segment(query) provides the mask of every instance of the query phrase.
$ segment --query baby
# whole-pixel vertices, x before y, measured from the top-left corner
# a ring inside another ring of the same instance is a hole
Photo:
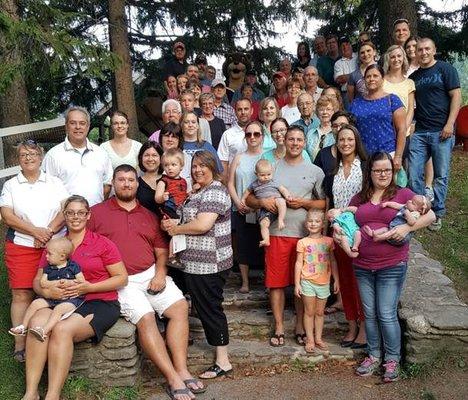
[[[288,190],[284,187],[279,185],[273,178],[273,170],[272,166],[268,160],[261,159],[256,163],[255,170],[255,174],[257,178],[247,189],[244,193],[240,201],[245,204],[247,197],[252,193],[259,199],[274,197],[278,211],[278,215],[261,208],[258,213],[258,220],[260,224],[262,240],[260,241],[259,246],[269,246],[270,242],[269,228],[271,223],[278,217],[278,227],[281,231],[285,226],[285,216],[287,207],[285,199],[291,199],[292,197]]]
[[[66,314],[70,314],[83,303],[84,297],[78,297],[60,300],[56,300],[41,298],[35,299],[29,306],[23,319],[22,324],[10,329],[9,333],[15,336],[24,336],[28,331],[34,334],[36,338],[43,342],[54,327]],[[43,269],[43,273],[40,283],[41,287],[45,289],[54,286],[54,281],[63,280],[73,280],[77,282],[85,282],[84,277],[78,264],[68,259],[73,251],[73,245],[71,241],[65,237],[52,239],[46,244],[46,258],[49,264]],[[53,309],[46,323],[43,327],[33,327],[28,329],[29,323],[34,314],[39,310],[49,307]]]
[[[422,215],[426,214],[431,208],[431,203],[424,195],[415,195],[404,204],[390,201],[381,203],[381,207],[387,207],[399,210],[395,217],[391,221],[388,227],[384,227],[374,230],[372,230],[367,224],[362,229],[375,241],[388,241],[391,245],[401,246],[410,241],[413,235],[412,232],[408,233],[401,241],[390,239],[392,232],[390,232],[394,227],[405,224],[412,226],[416,223],[417,219]]]
[[[356,223],[354,214],[357,210],[357,207],[351,207],[351,206],[342,210],[340,209],[330,209],[327,214],[327,217],[336,233],[342,235],[342,239],[340,242],[340,246],[350,258],[355,258],[359,256],[358,250],[361,240],[361,234],[359,225]]]
[[[169,149],[162,155],[162,163],[165,174],[158,180],[155,193],[155,200],[157,204],[160,204],[160,208],[163,218],[175,219],[178,223],[180,219],[180,208],[188,196],[187,189],[187,181],[179,175],[184,167],[184,156],[182,151],[178,149]],[[167,266],[182,270],[186,268],[173,253],[173,245],[171,240],[169,250],[169,257]]]

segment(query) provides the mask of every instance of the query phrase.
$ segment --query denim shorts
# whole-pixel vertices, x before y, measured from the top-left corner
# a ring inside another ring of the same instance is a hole
[[[301,279],[300,284],[301,282],[301,290],[303,295],[307,297],[316,297],[320,299],[325,299],[329,297],[331,293],[330,292],[330,285],[329,283],[322,285],[316,284],[312,282],[307,280]]]

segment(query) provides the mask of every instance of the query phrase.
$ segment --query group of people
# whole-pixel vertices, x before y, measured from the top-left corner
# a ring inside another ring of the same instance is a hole
[[[12,295],[10,333],[15,336],[14,359],[26,362],[26,391],[23,400],[38,400],[38,387],[46,362],[48,366],[47,400],[58,400],[71,363],[74,343],[90,339],[97,343],[121,315],[137,327],[141,348],[167,379],[167,395],[176,400],[190,400],[207,389],[202,380],[230,374],[228,323],[223,308],[223,289],[235,259],[241,274],[240,292],[249,293],[249,267],[263,265],[274,323],[269,345],[279,348],[285,344],[284,314],[287,286],[294,286],[296,318],[294,340],[309,353],[329,350],[322,333],[327,299],[333,291],[341,301],[350,328],[341,341],[342,347],[367,348],[368,355],[355,371],[361,376],[371,375],[383,364],[385,383],[398,379],[401,354],[401,337],[397,314],[398,301],[405,280],[411,233],[425,227],[439,229],[444,212],[451,152],[454,142],[453,127],[460,103],[460,84],[454,67],[435,58],[436,46],[430,38],[411,38],[407,20],[395,21],[395,44],[383,55],[383,69],[376,61],[376,49],[365,34],[360,35],[359,56],[355,56],[347,39],[316,37],[314,59],[305,43],[300,43],[294,68],[289,60],[274,74],[270,96],[259,99],[251,74],[232,106],[226,98],[226,83],[185,63],[185,45],[176,41],[167,81],[168,97],[162,106],[163,126],[143,144],[128,138],[128,116],[118,110],[111,115],[112,139],[98,147],[87,139],[91,115],[81,107],[70,107],[65,114],[66,139],[46,153],[33,139],[20,143],[17,150],[21,172],[5,183],[0,199],[0,211],[8,230],[5,245],[5,258]],[[187,298],[203,326],[207,342],[215,348],[215,363],[196,379],[187,368],[189,334]],[[428,160],[433,167],[433,198],[426,190]],[[157,318],[166,321],[163,335],[158,328]],[[409,188],[405,188],[404,169],[409,173]],[[197,85],[184,85],[192,79]]]

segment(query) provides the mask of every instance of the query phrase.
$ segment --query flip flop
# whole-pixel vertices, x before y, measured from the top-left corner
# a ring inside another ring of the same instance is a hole
[[[298,345],[303,346],[305,345],[305,340],[307,336],[306,333],[301,333],[303,334],[297,333],[296,332],[295,337],[294,335],[295,341]]]
[[[340,308],[335,306],[325,307],[324,314],[327,315],[334,314],[334,313],[343,311],[343,308]]]
[[[29,331],[30,332],[40,341],[43,342],[47,339],[47,336],[44,332],[42,327],[33,327],[35,328],[30,328]]]
[[[214,364],[206,370],[201,374],[199,376],[200,379],[213,379],[230,374],[233,370],[232,368],[229,370],[224,370],[216,364]],[[215,373],[215,375],[210,377],[202,377],[203,374],[207,372],[211,372]]]
[[[323,342],[322,343],[318,343],[316,342],[315,344],[316,348],[317,348],[323,351],[328,351],[329,349],[329,348],[327,344]]]
[[[279,347],[284,346],[285,343],[284,338],[284,334],[273,334],[270,338],[269,342],[270,346],[275,347]],[[275,343],[271,340],[276,339],[277,341],[277,343]]]
[[[177,396],[184,395],[188,395],[189,397],[191,393],[192,393],[190,389],[186,388],[180,389],[172,389],[168,384],[166,387],[166,392],[171,399],[172,400],[177,400]]]
[[[18,325],[18,326],[11,328],[10,328],[8,332],[12,335],[15,336],[26,336],[28,329],[23,325]],[[18,329],[19,331],[17,332],[14,330]]]
[[[315,343],[313,347],[308,347],[308,346],[307,342],[305,345],[305,349],[306,353],[310,354],[314,354],[316,353],[315,350]]]
[[[198,394],[203,393],[208,389],[204,386],[201,388],[197,386],[202,383],[199,379],[195,378],[191,378],[183,381],[186,386],[193,394]],[[189,385],[191,384],[192,384],[198,387],[196,388],[197,389],[191,388]]]

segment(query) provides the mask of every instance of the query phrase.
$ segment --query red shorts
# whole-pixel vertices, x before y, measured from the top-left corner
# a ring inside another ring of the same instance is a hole
[[[268,288],[283,288],[294,284],[294,275],[297,252],[296,248],[299,238],[287,237],[282,237],[270,236],[270,246],[265,247],[265,286]]]
[[[29,289],[33,287],[33,280],[37,273],[39,262],[43,253],[44,249],[24,246],[15,244],[10,241],[5,241],[5,262],[7,269],[9,281],[9,285],[11,289]]]

